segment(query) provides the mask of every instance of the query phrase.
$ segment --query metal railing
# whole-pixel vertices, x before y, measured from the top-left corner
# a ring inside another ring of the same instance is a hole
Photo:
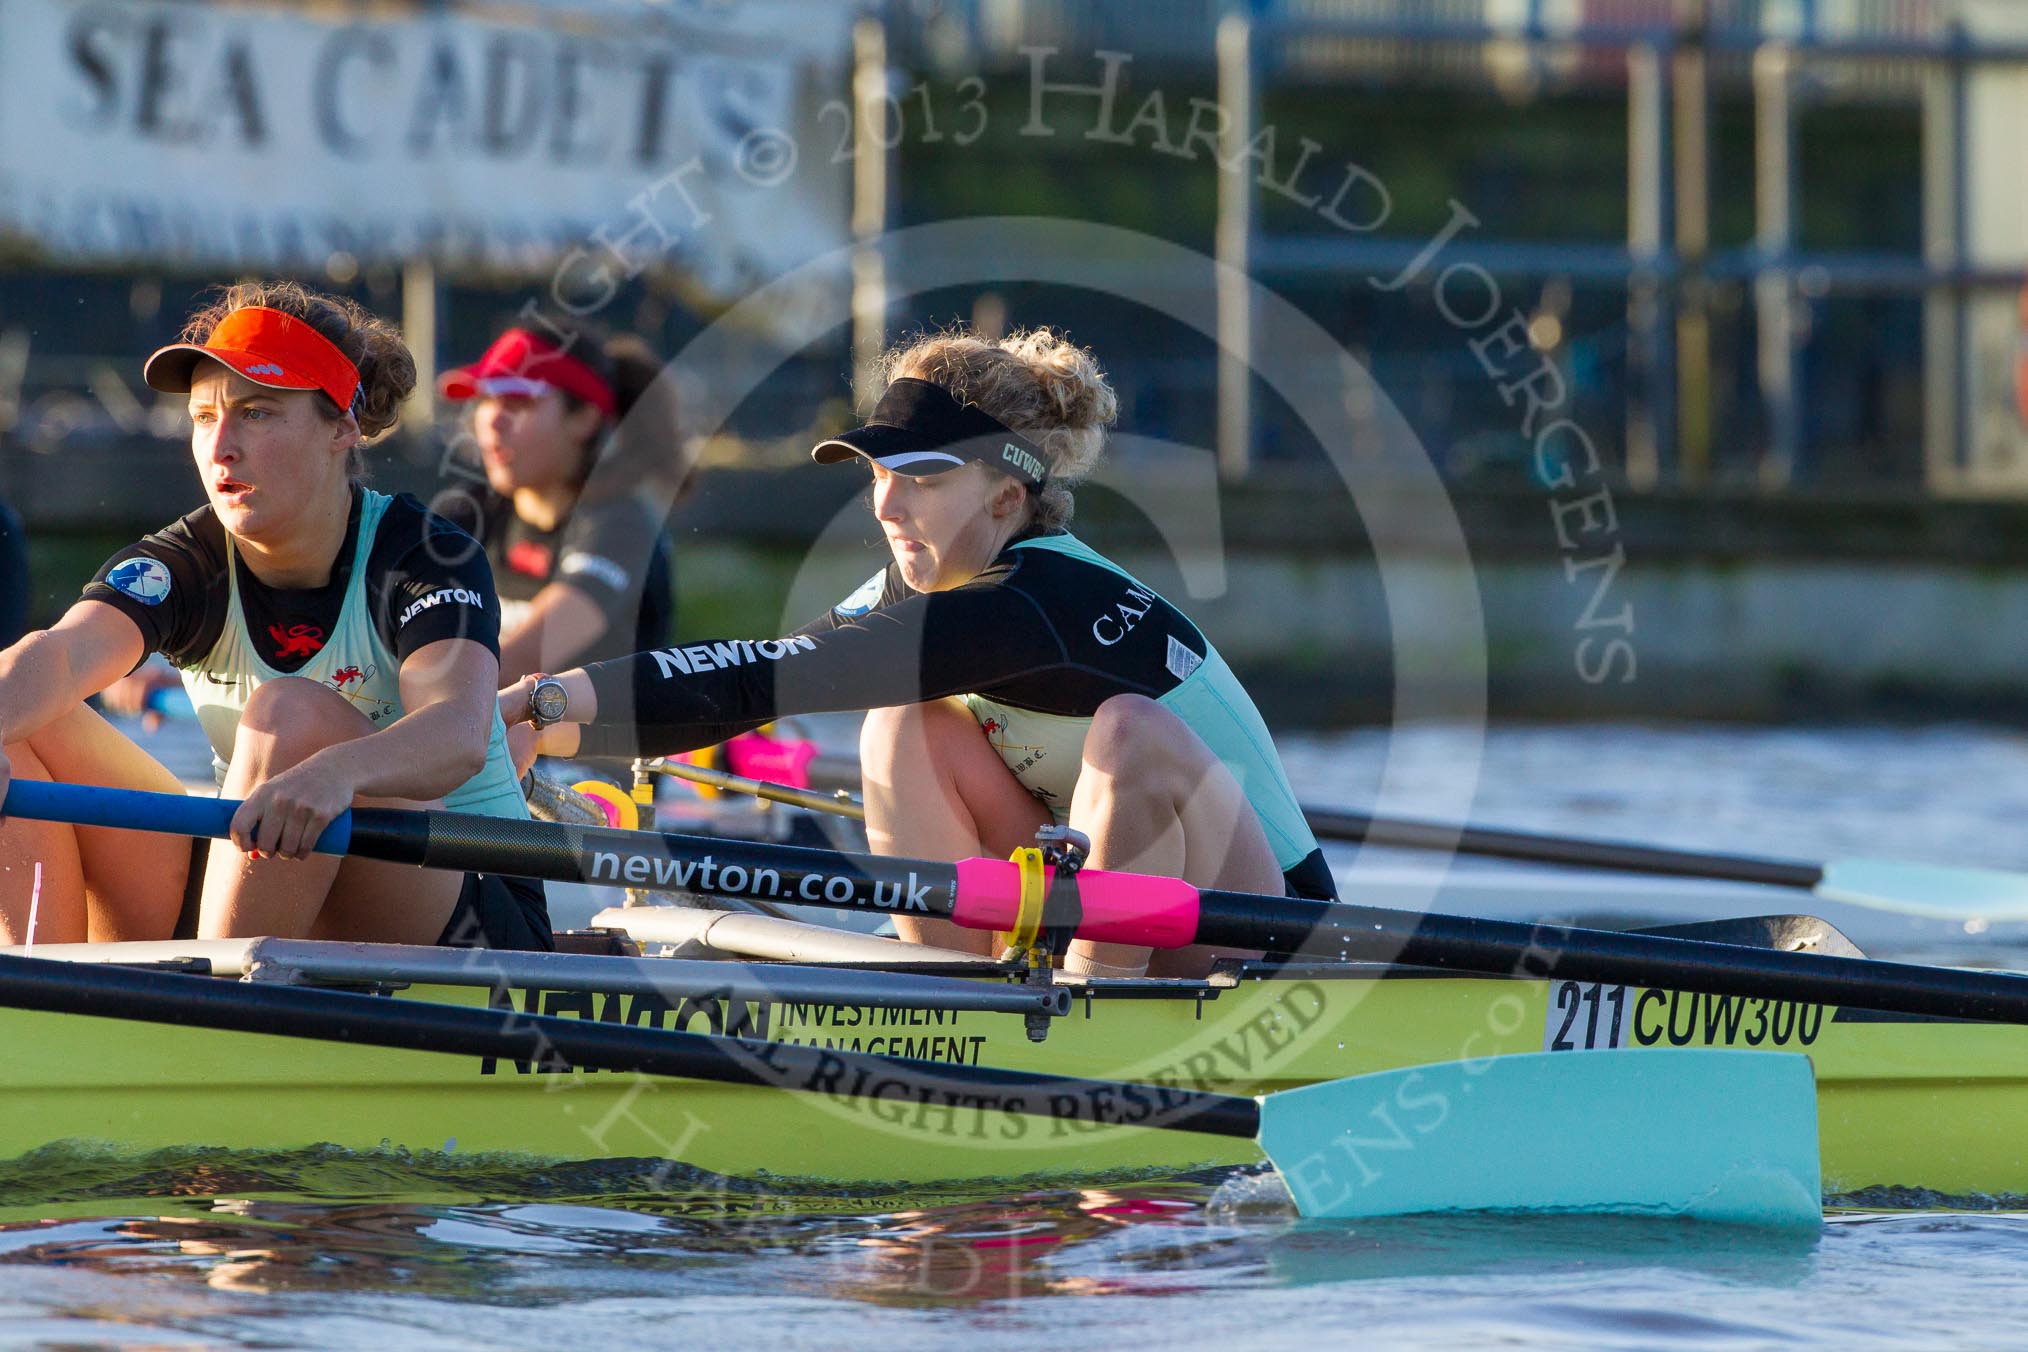
[[[1800,351],[1811,307],[1828,294],[1920,293],[1928,300],[1925,453],[1931,487],[1953,488],[1969,465],[1972,422],[1970,300],[1975,293],[2023,285],[2022,267],[1975,263],[1969,245],[1968,80],[1977,67],[2028,64],[2028,42],[1980,36],[1951,7],[1923,0],[1863,7],[1829,0],[1720,4],[1689,0],[1617,7],[1611,23],[1587,23],[1583,5],[1542,0],[1496,5],[1487,0],[1252,0],[1228,5],[1217,38],[1220,97],[1231,147],[1245,146],[1260,125],[1264,92],[1279,78],[1315,78],[1321,57],[1304,45],[1336,44],[1336,61],[1386,61],[1411,48],[1470,48],[1482,63],[1500,51],[1604,54],[1620,64],[1627,99],[1629,223],[1626,242],[1520,242],[1477,234],[1457,253],[1491,272],[1540,281],[1615,283],[1626,288],[1631,366],[1623,471],[1634,486],[1702,482],[1711,467],[1711,288],[1731,281],[1751,288],[1759,352],[1757,382],[1768,420],[1757,479],[1778,487],[1796,472],[1805,391]],[[1829,63],[1913,63],[1919,69],[1925,139],[1925,247],[1919,254],[1803,250],[1798,243],[1797,121],[1812,90],[1807,75]],[[1260,228],[1257,185],[1246,173],[1220,177],[1218,252],[1227,281],[1221,289],[1220,464],[1228,478],[1246,474],[1256,441],[1248,374],[1252,322],[1246,277],[1268,280],[1403,268],[1427,240],[1276,235]],[[1709,122],[1714,61],[1744,58],[1755,119],[1755,239],[1743,248],[1712,247]]]

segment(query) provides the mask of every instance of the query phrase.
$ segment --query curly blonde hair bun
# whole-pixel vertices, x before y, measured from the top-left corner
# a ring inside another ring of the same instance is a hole
[[[961,401],[977,407],[1040,447],[1049,463],[1049,481],[1033,502],[1033,522],[1046,529],[1062,528],[1074,514],[1073,488],[1091,475],[1103,452],[1105,429],[1117,419],[1118,399],[1093,353],[1051,328],[1020,329],[998,340],[986,340],[960,328],[924,335],[887,351],[880,366],[884,382],[913,377],[939,385]]]

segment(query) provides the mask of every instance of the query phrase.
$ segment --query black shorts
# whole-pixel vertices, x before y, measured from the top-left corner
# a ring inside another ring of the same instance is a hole
[[[490,874],[467,873],[454,908],[437,943],[441,946],[553,951],[555,946],[543,886],[539,880]],[[180,939],[195,938],[210,840],[198,838],[192,841],[191,860],[179,919],[173,937]]]
[[[1295,865],[1284,871],[1286,896],[1329,902],[1338,900],[1333,876],[1320,848],[1313,850]]]
[[[467,872],[455,906],[437,942],[438,946],[542,951],[554,951],[555,945],[543,885],[539,879]]]

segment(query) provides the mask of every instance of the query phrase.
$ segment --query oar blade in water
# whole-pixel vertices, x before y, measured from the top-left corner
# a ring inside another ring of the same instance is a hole
[[[1815,895],[1830,900],[1907,913],[1955,919],[2028,920],[2028,875],[2009,871],[1860,858],[1833,861],[1825,866],[1823,878],[1814,889]]]
[[[1284,1176],[1304,1216],[1344,1218],[1459,1211],[1578,1212],[1672,1216],[1785,1228],[1822,1223],[1814,1076],[1808,1058],[1794,1054],[1688,1049],[1528,1054],[1435,1064],[1367,1075],[1271,1094],[1263,1099],[1260,1144]]]

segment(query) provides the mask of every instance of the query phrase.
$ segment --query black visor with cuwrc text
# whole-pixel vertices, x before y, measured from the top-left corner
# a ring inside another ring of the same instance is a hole
[[[811,453],[817,463],[839,463],[860,455],[894,473],[912,476],[935,475],[976,460],[1004,472],[1035,492],[1048,481],[1048,464],[1038,447],[976,406],[961,402],[939,384],[907,377],[890,383],[865,425],[818,444]]]

